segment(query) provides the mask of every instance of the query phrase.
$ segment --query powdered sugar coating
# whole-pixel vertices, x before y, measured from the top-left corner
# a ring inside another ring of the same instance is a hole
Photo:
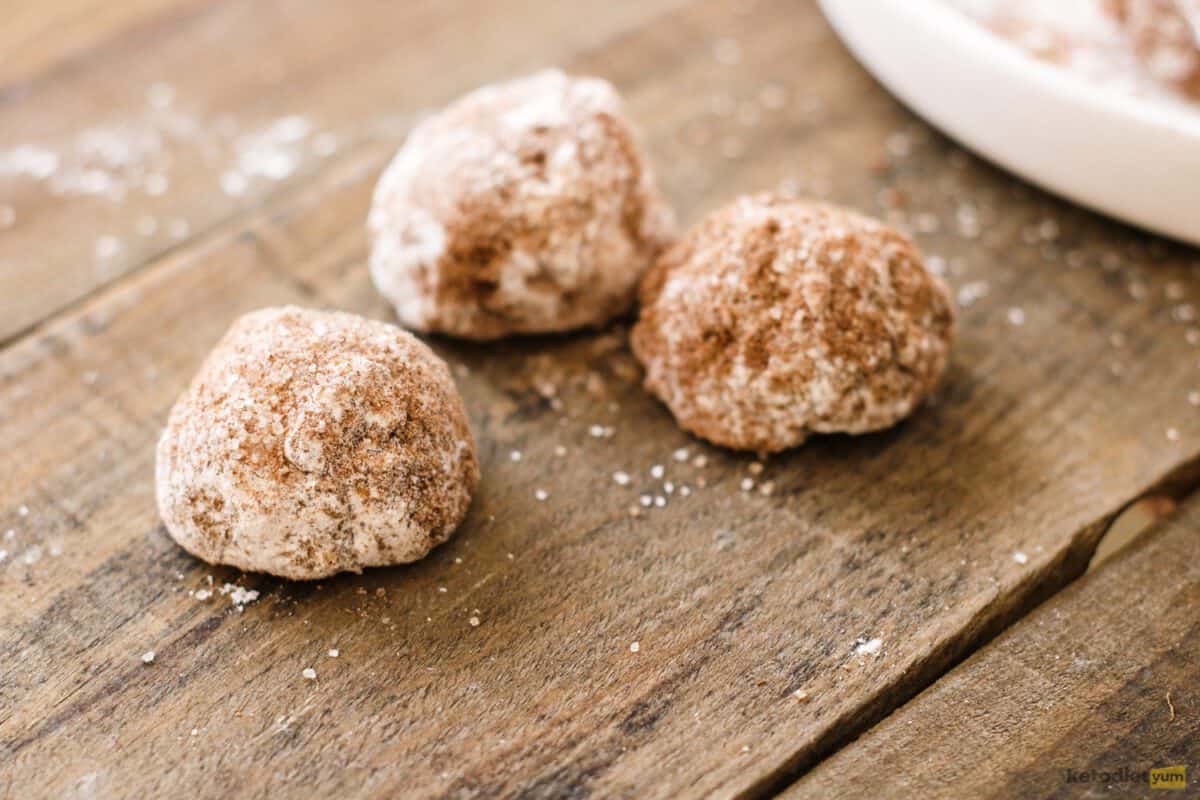
[[[465,409],[445,363],[417,339],[397,327],[348,314],[287,307],[260,310],[241,317],[221,340],[173,408],[157,449],[157,494],[160,513],[172,537],[185,549],[206,561],[298,579],[316,579],[339,572],[418,560],[449,537],[465,514],[480,474]]]
[[[510,82],[478,88],[416,127],[376,186],[369,222],[372,246],[369,268],[377,288],[392,302],[403,325],[475,339],[561,331],[601,324],[627,309],[633,301],[639,277],[675,234],[674,216],[658,188],[614,88],[602,79],[569,77],[554,69]]]
[[[769,453],[800,445],[811,431],[861,433],[886,428],[906,416],[935,386],[946,365],[951,344],[954,314],[947,287],[925,269],[914,244],[900,233],[853,211],[769,195],[743,197],[707,217],[660,258],[642,281],[640,317],[632,332],[632,348],[646,370],[645,386],[667,404],[682,427],[721,446]]]
[[[1200,0],[1110,0],[1109,4],[1114,14],[1129,33],[1135,50],[1147,72],[1158,81],[1172,86],[1191,97],[1200,99]]]

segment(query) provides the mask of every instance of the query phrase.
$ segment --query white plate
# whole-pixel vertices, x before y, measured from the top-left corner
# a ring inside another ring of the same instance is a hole
[[[1042,187],[1117,218],[1195,244],[1200,244],[1200,112],[1192,116],[1095,85],[1062,69],[1039,61],[992,33],[941,0],[819,0],[824,13],[849,49],[891,92],[932,123],[972,149]]]

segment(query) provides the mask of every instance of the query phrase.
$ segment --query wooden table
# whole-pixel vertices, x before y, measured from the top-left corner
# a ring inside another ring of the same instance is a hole
[[[581,4],[525,0],[416,2],[12,0],[0,37],[0,797],[619,796],[1160,796],[1137,771],[1183,764],[1193,793],[1200,773],[1200,506],[1184,498],[1200,478],[1200,255],[1050,198],[973,157],[911,116],[852,61],[809,1],[674,0]],[[778,187],[847,204],[907,226],[958,292],[961,334],[947,381],[935,401],[891,433],[822,438],[764,464],[690,440],[640,387],[623,322],[599,334],[476,345],[431,342],[455,366],[480,446],[485,478],[464,528],[423,563],[307,584],[214,568],[190,558],[165,535],[153,502],[154,444],[170,405],[233,317],[260,306],[294,303],[393,318],[366,275],[364,219],[373,182],[415,117],[476,85],[553,64],[610,78],[623,92],[686,223],[739,192]],[[1111,522],[1137,499],[1154,520],[1180,499],[1182,510],[1085,575],[1090,557]],[[239,608],[232,585],[260,595]],[[642,510],[641,493],[669,502]]]

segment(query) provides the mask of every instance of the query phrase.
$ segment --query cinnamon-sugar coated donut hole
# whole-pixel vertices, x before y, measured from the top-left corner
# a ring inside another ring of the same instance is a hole
[[[811,433],[863,433],[889,427],[909,414],[934,389],[948,362],[955,312],[943,281],[927,271],[912,240],[879,222],[846,209],[766,194],[742,197],[705,218],[659,259],[642,281],[640,316],[632,332],[632,348],[646,369],[645,386],[668,406],[683,429],[725,447],[767,453],[798,446]]]
[[[555,69],[475,90],[416,126],[378,183],[368,221],[372,244],[369,268],[375,284],[406,327],[474,339],[494,339],[510,335],[557,332],[602,324],[631,307],[639,277],[675,235],[674,215],[660,191],[614,88],[602,79],[570,77]]]
[[[416,561],[448,538],[464,516],[480,477],[475,448],[462,401],[444,362],[410,334],[394,326],[345,313],[288,308],[263,309],[241,317],[217,345],[172,410],[157,449],[157,493],[159,509],[169,534],[185,549],[208,562],[297,579],[317,579],[339,572]]]

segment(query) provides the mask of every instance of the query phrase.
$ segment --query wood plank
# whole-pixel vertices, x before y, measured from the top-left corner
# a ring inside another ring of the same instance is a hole
[[[770,462],[757,482],[774,482],[773,494],[739,490],[751,462],[690,441],[639,387],[621,324],[600,335],[532,339],[487,346],[432,341],[457,366],[481,450],[485,480],[461,533],[423,563],[306,585],[208,568],[185,556],[163,533],[153,507],[153,444],[169,405],[233,317],[261,305],[296,301],[391,318],[366,277],[362,219],[384,153],[368,147],[324,171],[300,193],[187,245],[0,354],[0,438],[9,466],[0,476],[0,530],[14,529],[0,573],[0,660],[11,665],[0,688],[0,757],[9,791],[128,793],[361,794],[725,796],[761,792],[809,765],[918,691],[980,641],[1082,570],[1103,524],[1131,499],[1192,467],[1200,454],[1200,417],[1188,398],[1198,383],[1191,307],[1199,298],[1192,251],[1163,244],[1047,198],[965,155],[915,121],[848,59],[810,4],[765,0],[754,7],[714,0],[672,14],[572,62],[574,68],[610,76],[626,94],[685,219],[741,191],[783,181],[870,210],[882,199],[941,261],[967,304],[951,376],[935,404],[895,431],[873,437],[825,437]],[[655,463],[694,493],[631,517],[639,493],[666,494],[648,472]],[[239,614],[224,597],[196,600],[209,577],[259,589],[263,596]],[[709,459],[705,468],[672,460],[680,446]],[[736,65],[726,44],[715,59],[712,43],[725,37],[741,44]],[[979,210],[981,233],[962,222],[966,203]],[[631,489],[611,481],[618,468],[638,476]],[[591,425],[613,426],[612,439],[589,436]],[[879,653],[858,652],[877,637]]]
[[[163,10],[179,6],[182,0],[127,0],[118,4],[100,0],[56,0],[52,4],[36,0],[7,0],[4,11],[4,24],[0,29],[0,52],[4,53],[4,60],[0,64],[0,86],[32,79],[36,75],[81,55],[117,35],[147,21]]]
[[[1162,796],[1149,786],[1149,769],[1186,764],[1189,788],[1200,786],[1200,624],[1195,613],[1200,601],[1200,500],[1191,500],[1179,518],[1150,535],[1051,599],[862,737],[819,765],[783,796],[789,798],[919,797],[923,798],[1006,797]]]
[[[678,4],[680,0],[573,5],[532,0],[502,0],[482,8],[471,0],[332,3],[315,0],[178,4],[169,12],[151,17],[29,79],[0,90],[0,330],[0,343],[157,257],[306,180],[334,154],[382,140],[393,148],[415,115],[479,83],[564,60]],[[72,7],[50,3],[42,24],[19,25],[10,36],[29,36],[26,47],[39,47],[46,26],[65,35]]]

